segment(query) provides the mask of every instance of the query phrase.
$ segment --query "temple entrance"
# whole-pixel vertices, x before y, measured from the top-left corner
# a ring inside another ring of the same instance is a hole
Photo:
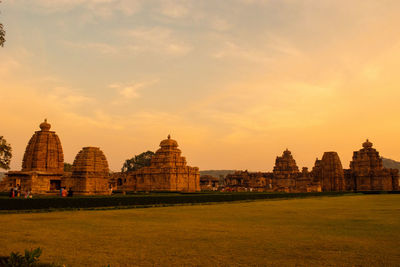
[[[61,180],[50,180],[50,190],[60,190],[61,188]]]

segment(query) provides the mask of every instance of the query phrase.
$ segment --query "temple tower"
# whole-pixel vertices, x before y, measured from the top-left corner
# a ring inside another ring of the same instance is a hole
[[[281,157],[278,156],[276,159],[274,169],[273,168],[274,175],[281,176],[288,176],[294,173],[299,173],[299,169],[291,153],[287,148],[283,153]]]
[[[97,194],[109,194],[109,189],[108,185],[109,173],[108,162],[103,152],[97,147],[84,147],[76,156],[72,168],[72,173],[71,177],[65,178],[63,181],[63,185],[67,189],[71,188],[75,193],[80,194],[92,195]]]
[[[127,179],[126,190],[143,191],[178,191],[189,192],[200,191],[200,177],[199,168],[187,166],[185,157],[181,157],[181,151],[178,147],[178,143],[169,136],[166,140],[161,141],[160,146],[151,160],[150,166],[142,168],[129,174]]]
[[[313,169],[313,176],[321,183],[322,191],[345,191],[346,187],[345,185],[344,172],[340,159],[337,152],[325,152],[321,160],[317,159],[315,165]]]
[[[22,165],[22,171],[40,171],[58,173],[63,173],[64,161],[63,152],[60,140],[56,133],[54,131],[50,131],[51,125],[47,122],[46,118],[45,121],[39,125],[41,131],[36,131],[29,141],[24,154]]]
[[[61,179],[63,174],[64,162],[63,152],[60,140],[56,133],[54,131],[50,131],[51,126],[46,119],[39,126],[41,130],[35,132],[29,141],[24,154],[21,171],[11,171],[7,173],[9,184],[9,186],[15,186],[20,185],[22,191],[30,191],[35,194],[41,194],[54,193],[61,188]]]
[[[363,144],[363,148],[353,153],[353,158],[350,164],[350,173],[348,179],[350,179],[349,183],[353,186],[355,190],[363,191],[364,190],[396,190],[398,182],[398,174],[393,170],[384,168],[383,165],[382,160],[377,150],[373,148],[373,144],[367,139]]]
[[[278,156],[276,159],[275,164],[273,171],[273,186],[274,190],[279,191],[284,191],[289,192],[294,190],[296,186],[296,179],[300,174],[299,169],[290,151],[287,148],[283,153],[281,157]]]

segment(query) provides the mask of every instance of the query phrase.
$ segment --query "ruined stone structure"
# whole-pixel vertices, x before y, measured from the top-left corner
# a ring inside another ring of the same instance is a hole
[[[321,191],[320,183],[314,180],[311,173],[305,168],[303,168],[301,173],[290,151],[286,149],[281,156],[276,158],[276,160],[273,172],[258,172],[238,171],[233,174],[226,175],[225,182],[227,189],[234,191],[263,191],[294,192],[317,192]]]
[[[313,176],[315,181],[319,181],[321,184],[322,191],[346,191],[346,186],[344,176],[344,171],[339,157],[337,152],[325,152],[321,160],[316,159],[315,165],[312,171]]]
[[[89,195],[108,194],[110,193],[109,186],[109,171],[107,159],[102,151],[97,147],[84,147],[76,156],[72,168],[72,173],[70,177],[64,177],[61,185],[67,189],[71,188],[76,194]]]
[[[201,191],[216,191],[219,189],[220,185],[220,179],[212,176],[210,175],[202,175],[204,176],[200,176],[200,187]]]
[[[296,184],[294,189],[293,187],[291,192],[320,192],[322,191],[320,182],[314,178],[311,172],[309,172],[307,167],[303,167],[301,174],[296,178]]]
[[[382,190],[386,191],[395,190],[399,190],[399,174],[398,170],[392,169],[387,169],[383,167],[382,160],[377,150],[372,147],[374,145],[368,140],[363,143],[363,148],[353,153],[353,158],[350,164],[350,170],[346,172],[346,185],[347,189],[351,189],[359,191],[376,190]]]
[[[20,185],[22,191],[30,191],[35,194],[43,194],[55,192],[60,189],[64,163],[63,152],[60,140],[56,133],[54,131],[50,131],[51,126],[46,120],[40,124],[40,131],[36,131],[30,140],[26,148],[23,160],[21,171],[11,171],[7,173],[6,181],[9,187],[15,187],[16,185]]]
[[[272,191],[272,173],[254,172],[250,172],[246,171],[237,171],[232,174],[228,174],[225,179],[225,184],[229,190],[236,191]]]
[[[130,172],[127,174],[126,182],[119,188],[123,190],[142,191],[176,191],[189,192],[200,191],[200,177],[199,168],[187,166],[186,159],[181,156],[181,151],[178,147],[178,143],[169,137],[165,140],[161,141],[160,147],[152,158],[150,166],[142,168],[136,171]]]

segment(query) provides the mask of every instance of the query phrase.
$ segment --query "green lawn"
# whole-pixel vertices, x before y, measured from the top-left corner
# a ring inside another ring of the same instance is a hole
[[[249,202],[208,205],[178,206],[159,208],[94,211],[77,211],[24,214],[0,214],[0,255],[8,255],[13,251],[22,251],[26,248],[43,247],[41,261],[63,263],[69,266],[103,266],[109,264],[113,266],[144,265],[208,265],[236,266],[241,265],[306,266],[400,266],[400,195],[353,195],[348,196],[282,200],[268,200]]]

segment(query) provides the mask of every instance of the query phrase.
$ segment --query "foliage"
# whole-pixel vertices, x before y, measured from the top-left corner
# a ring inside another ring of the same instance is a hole
[[[147,151],[133,157],[134,158],[128,159],[126,160],[121,170],[123,172],[135,171],[141,168],[146,166],[150,166],[151,160],[155,153],[151,151]]]
[[[9,169],[10,162],[12,155],[12,149],[11,147],[3,137],[4,136],[0,136],[0,169]]]
[[[2,23],[0,23],[0,46],[4,47],[2,46],[4,46],[5,38],[5,31]],[[1,4],[1,0],[0,2]]]
[[[12,252],[8,258],[2,259],[2,262],[0,262],[1,266],[17,267],[21,266],[19,267],[37,266],[38,258],[42,255],[42,251],[40,247],[37,248],[32,250],[25,250],[25,255],[22,255],[18,252]]]
[[[72,164],[64,162],[64,172],[72,172]]]
[[[105,207],[147,206],[204,203],[221,202],[242,201],[264,199],[279,199],[302,198],[320,196],[337,196],[349,194],[345,192],[329,192],[307,193],[269,193],[265,192],[261,193],[237,192],[231,193],[212,192],[214,193],[176,193],[144,194],[109,196],[99,196],[87,197],[81,196],[68,198],[48,197],[28,199],[22,198],[0,198],[0,210],[41,210],[64,209],[96,208]]]
[[[2,46],[3,48],[5,41],[5,31],[3,26],[4,25],[0,23],[0,46]]]

